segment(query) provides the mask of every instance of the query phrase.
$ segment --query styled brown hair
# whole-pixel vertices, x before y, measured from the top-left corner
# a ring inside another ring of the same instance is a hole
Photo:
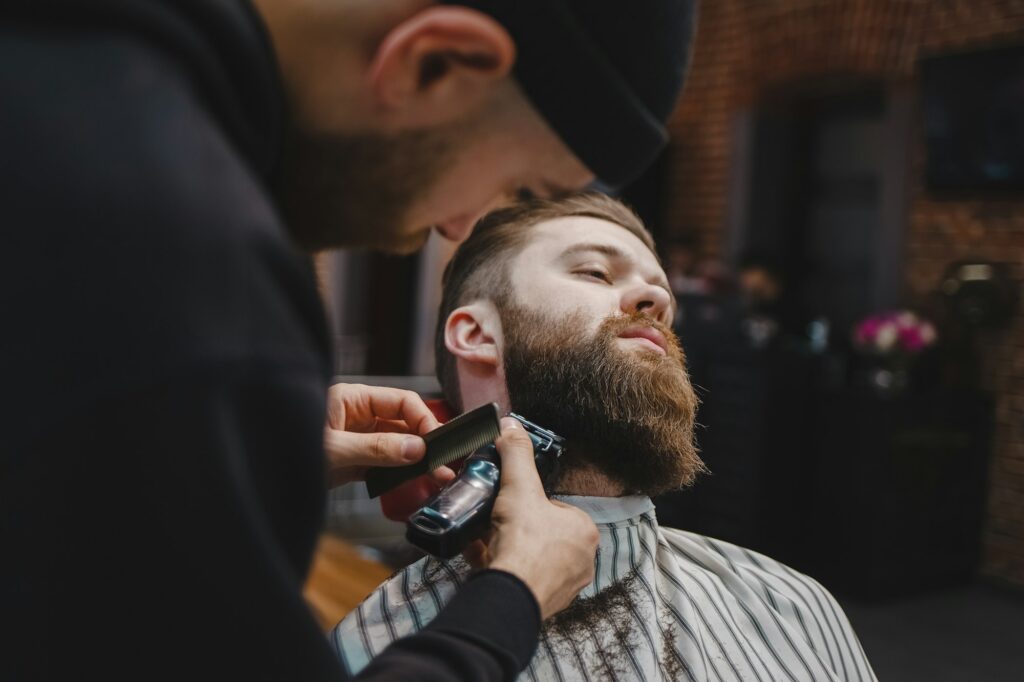
[[[511,292],[510,263],[526,244],[531,229],[541,223],[564,217],[592,217],[619,225],[636,236],[657,256],[652,238],[637,215],[622,202],[601,193],[584,192],[557,199],[534,199],[493,211],[478,221],[468,239],[461,244],[446,267],[442,281],[443,290],[435,336],[435,364],[437,376],[448,403],[457,410],[462,410],[454,357],[448,352],[445,342],[445,328],[448,317],[457,308],[477,300],[491,300],[502,310]]]

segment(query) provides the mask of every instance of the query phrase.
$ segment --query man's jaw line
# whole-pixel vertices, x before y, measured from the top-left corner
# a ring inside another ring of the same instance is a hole
[[[620,497],[626,494],[624,486],[592,466],[587,466],[574,469],[564,474],[552,494],[566,496],[605,497],[609,498]]]

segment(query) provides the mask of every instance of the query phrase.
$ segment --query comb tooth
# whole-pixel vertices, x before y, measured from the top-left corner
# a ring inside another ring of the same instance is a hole
[[[429,469],[449,464],[461,458],[469,455],[483,445],[493,441],[500,433],[490,424],[484,423],[477,426],[475,432],[468,433],[458,439],[452,438],[439,439],[429,444],[427,457]],[[449,444],[449,440],[455,441]]]

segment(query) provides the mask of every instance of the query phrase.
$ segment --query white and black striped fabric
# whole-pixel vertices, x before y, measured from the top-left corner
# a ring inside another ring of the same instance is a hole
[[[586,510],[598,525],[601,538],[594,582],[585,588],[574,605],[545,624],[539,649],[519,680],[639,680],[864,681],[876,679],[850,623],[831,595],[819,583],[769,558],[734,545],[688,532],[658,527],[652,502],[646,497],[603,498],[566,496],[558,498]],[[401,571],[380,587],[332,631],[331,640],[340,659],[352,674],[360,670],[393,640],[417,631],[433,619],[471,570],[461,559],[443,563],[426,558]]]

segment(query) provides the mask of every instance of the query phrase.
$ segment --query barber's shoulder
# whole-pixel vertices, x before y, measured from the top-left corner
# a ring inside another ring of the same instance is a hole
[[[192,73],[170,54],[137,37],[113,32],[42,33],[0,36],[0,51],[19,57],[13,63],[0,59],[0,83],[5,86],[0,145],[6,160],[0,167],[0,199],[5,207],[7,233],[0,240],[8,257],[25,263],[30,276],[46,279],[47,287],[34,287],[33,307],[52,310],[69,308],[61,297],[75,291],[77,320],[62,321],[69,328],[117,330],[123,348],[140,348],[151,354],[173,348],[174,354],[251,352],[253,341],[283,349],[319,345],[326,334],[309,260],[294,249],[263,185],[203,98]]]
[[[0,151],[0,199],[5,211],[0,247],[4,291],[14,292],[6,349],[7,360],[32,369],[25,380],[40,385],[62,385],[66,399],[69,377],[120,386],[148,385],[214,366],[253,378],[284,369],[325,380],[330,367],[326,325],[309,261],[295,252],[262,186],[200,94],[192,74],[174,56],[143,39],[111,30],[6,30],[0,33]]]
[[[117,231],[129,226],[133,233],[167,244],[190,239],[208,243],[223,240],[242,241],[256,237],[286,239],[261,180],[250,169],[200,83],[202,74],[158,44],[136,35],[110,30],[64,32],[41,30],[9,33],[0,38],[0,48],[13,59],[0,61],[0,81],[4,88],[4,120],[8,122],[0,132],[6,158],[20,161],[8,168],[18,169],[20,184],[51,197],[53,206],[74,215],[79,224],[89,223],[96,236],[117,236]]]

